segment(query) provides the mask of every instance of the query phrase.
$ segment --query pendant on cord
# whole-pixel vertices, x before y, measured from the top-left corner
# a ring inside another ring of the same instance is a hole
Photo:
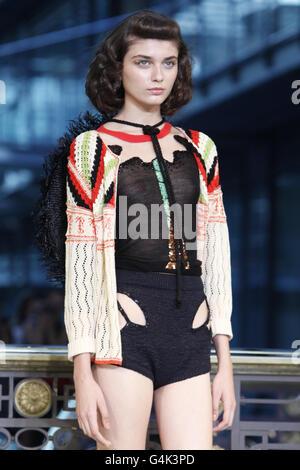
[[[171,217],[169,234],[169,241],[168,245],[169,249],[169,258],[170,260],[165,267],[167,269],[176,269],[176,255],[174,241],[174,230],[173,217]],[[186,252],[185,245],[183,238],[182,239],[181,238],[182,242],[184,261],[183,262],[185,269],[190,269],[190,264],[188,260],[188,257]],[[180,250],[179,252],[179,256],[182,257],[182,254]]]
[[[171,269],[176,270],[176,254],[174,240],[174,228],[173,217],[171,217],[170,205],[168,195],[165,184],[163,176],[162,176],[158,160],[157,158],[153,160],[153,165],[158,182],[161,194],[163,201],[165,211],[167,218],[167,222],[169,230],[169,241],[168,245],[169,249],[169,261],[165,267],[167,269]],[[185,269],[190,269],[190,264],[187,255],[183,238],[182,239],[183,253],[184,259],[183,264],[185,265]],[[182,254],[180,251],[180,257]]]

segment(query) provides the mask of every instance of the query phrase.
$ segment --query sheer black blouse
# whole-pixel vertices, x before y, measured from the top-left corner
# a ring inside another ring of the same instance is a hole
[[[116,267],[121,269],[175,273],[176,269],[165,268],[170,260],[169,231],[162,197],[152,160],[151,162],[145,162],[140,158],[135,156],[119,164],[116,207],[115,255]],[[186,254],[190,265],[190,269],[180,269],[183,275],[201,275],[201,262],[197,260],[196,239],[196,206],[199,195],[199,174],[195,157],[187,150],[175,150],[173,154],[173,162],[165,160],[173,188],[177,207],[178,223],[174,225],[178,227],[179,233],[174,232],[174,238],[183,238],[186,248]],[[119,156],[123,148],[119,145],[109,145],[112,152]]]

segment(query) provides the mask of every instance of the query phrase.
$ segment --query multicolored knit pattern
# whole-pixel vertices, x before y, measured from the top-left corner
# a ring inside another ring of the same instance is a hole
[[[72,142],[68,159],[67,190],[67,210],[68,226],[66,235],[65,325],[68,338],[68,357],[71,362],[75,355],[86,352],[91,353],[92,362],[101,363],[122,364],[122,355],[115,272],[115,237],[116,199],[120,159],[107,148],[96,129],[80,133]],[[196,159],[199,172],[200,190],[196,214],[197,258],[202,261],[202,276],[205,292],[210,309],[212,338],[217,334],[225,334],[231,340],[233,336],[231,325],[232,300],[230,251],[229,236],[219,177],[219,169],[217,149],[211,138],[204,133],[194,130],[184,130],[177,127],[182,136],[173,136],[190,150]]]

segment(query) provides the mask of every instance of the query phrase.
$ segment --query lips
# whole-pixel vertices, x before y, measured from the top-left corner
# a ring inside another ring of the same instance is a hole
[[[162,88],[153,88],[148,90],[152,91],[164,91],[164,89]]]

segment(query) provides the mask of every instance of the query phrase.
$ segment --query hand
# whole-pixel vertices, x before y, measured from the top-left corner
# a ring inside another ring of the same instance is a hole
[[[233,378],[232,369],[228,367],[228,368],[220,370],[217,372],[212,382],[212,395],[213,417],[213,421],[217,420],[219,411],[219,401],[222,400],[223,404],[223,415],[222,419],[218,420],[217,425],[213,427],[213,431],[220,431],[225,429],[231,426],[233,421],[234,415],[234,411],[236,407],[236,403],[234,391],[234,385]]]
[[[90,377],[80,378],[74,379],[76,394],[76,412],[80,429],[84,432],[84,434],[101,443],[107,447],[111,447],[111,442],[105,439],[99,431],[98,422],[98,412],[100,412],[102,424],[106,429],[110,428],[108,411],[103,393],[100,387],[91,375]]]

